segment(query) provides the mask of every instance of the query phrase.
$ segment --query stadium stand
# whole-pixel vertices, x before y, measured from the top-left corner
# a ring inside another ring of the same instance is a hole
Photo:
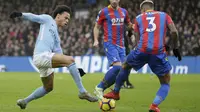
[[[104,55],[102,44],[100,44],[100,47],[96,49],[93,48],[93,28],[95,21],[97,15],[99,10],[107,5],[107,1],[95,0],[33,0],[7,0],[1,1],[0,2],[0,29],[0,56],[32,56],[33,52],[34,45],[37,37],[39,25],[38,24],[25,21],[18,19],[13,20],[9,19],[9,14],[14,10],[25,12],[31,12],[37,14],[43,14],[41,13],[51,14],[53,8],[57,5],[61,4],[65,4],[71,7],[73,12],[72,17],[69,24],[60,34],[64,54],[76,56],[89,55]],[[154,0],[156,9],[166,12],[172,17],[179,32],[180,41],[179,45],[183,56],[193,56],[200,55],[200,0],[185,0],[183,3],[178,0]],[[140,0],[121,0],[121,6],[127,9],[132,20],[140,13],[139,6]],[[166,42],[169,46],[170,42],[170,38],[167,34]],[[168,55],[173,55],[171,50]],[[103,37],[101,31],[101,37]]]

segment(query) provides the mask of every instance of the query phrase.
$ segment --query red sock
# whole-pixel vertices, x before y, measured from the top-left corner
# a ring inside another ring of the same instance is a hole
[[[150,106],[157,107],[157,105],[152,103],[152,105]]]

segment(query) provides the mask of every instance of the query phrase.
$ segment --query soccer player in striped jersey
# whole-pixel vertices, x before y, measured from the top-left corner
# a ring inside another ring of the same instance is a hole
[[[11,13],[10,18],[14,18],[19,17],[26,19],[30,21],[39,23],[40,25],[40,29],[38,37],[36,43],[34,51],[33,62],[38,69],[40,73],[41,80],[43,84],[42,86],[38,88],[27,97],[22,99],[17,100],[17,104],[21,109],[25,109],[28,103],[44,96],[53,90],[54,70],[53,68],[63,67],[67,67],[75,82],[79,90],[79,95],[78,95],[80,99],[85,99],[91,102],[95,102],[99,100],[98,99],[87,92],[82,83],[81,76],[80,78],[80,73],[84,73],[84,71],[81,71],[77,69],[76,65],[72,56],[68,56],[63,54],[62,49],[60,44],[61,42],[58,32],[58,28],[62,28],[67,25],[70,19],[71,10],[68,6],[62,5],[56,7],[52,16],[46,14],[36,15],[31,13],[27,13],[15,12]]]
[[[147,63],[151,69],[157,76],[159,80],[161,85],[157,93],[155,98],[150,106],[149,112],[160,112],[160,109],[158,107],[165,99],[167,97],[170,87],[170,74],[171,66],[168,60],[165,49],[165,37],[167,29],[167,27],[170,29],[173,42],[172,46],[174,55],[178,58],[179,62],[182,59],[180,53],[178,49],[178,33],[172,20],[170,16],[167,14],[163,12],[158,11],[154,11],[154,3],[150,0],[144,0],[140,5],[140,9],[141,7],[142,14],[138,15],[135,20],[135,29],[134,27],[136,38],[139,38],[139,41],[135,50],[132,50],[130,54],[127,57],[127,61],[123,64],[119,74],[117,77],[115,86],[114,90],[104,95],[105,98],[112,98],[116,100],[119,100],[120,98],[119,94],[120,88],[123,83],[123,81],[127,76],[131,68],[138,70],[142,67]]]
[[[101,26],[103,27],[104,35],[104,50],[109,62],[110,66],[112,66],[112,68],[107,71],[103,80],[96,86],[94,94],[95,93],[99,99],[102,99],[103,95],[103,91],[107,88],[114,84],[115,81],[119,71],[120,71],[122,63],[125,61],[126,53],[125,55],[124,39],[125,25],[129,25],[128,26],[130,30],[132,28],[132,24],[128,15],[128,13],[126,9],[119,7],[119,4],[120,0],[110,0],[110,4],[109,6],[104,8],[101,10],[100,11],[97,17],[96,22],[94,29],[94,46],[97,47],[99,43],[98,41],[99,33]]]

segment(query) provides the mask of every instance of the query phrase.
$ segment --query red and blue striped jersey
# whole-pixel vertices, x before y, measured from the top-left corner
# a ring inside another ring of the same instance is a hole
[[[117,45],[121,47],[124,47],[124,37],[125,23],[128,24],[130,23],[130,19],[128,15],[128,13],[126,9],[120,7],[116,10],[114,10],[109,4],[109,6],[104,8],[101,10],[100,11],[97,17],[96,21],[98,24],[103,26],[104,34],[104,42],[109,42],[115,45]]]
[[[136,49],[141,51],[142,52],[150,54],[159,54],[165,52],[165,37],[166,35],[167,25],[173,23],[173,22],[170,16],[167,14],[163,12],[157,11],[148,11],[146,12],[141,14],[137,16],[135,20],[135,24],[134,28],[135,32],[138,32],[140,36],[139,42],[137,43],[137,47]]]

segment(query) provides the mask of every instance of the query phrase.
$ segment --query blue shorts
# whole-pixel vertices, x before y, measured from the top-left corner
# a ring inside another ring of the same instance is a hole
[[[125,48],[122,48],[118,46],[108,42],[104,42],[104,51],[107,57],[109,65],[111,66],[114,62],[122,62],[122,64],[125,60],[126,56],[125,52]]]
[[[166,74],[167,73],[169,73],[172,68],[169,62],[166,54],[164,53],[155,55],[151,54],[147,54],[139,51],[137,50],[132,50],[130,54],[127,57],[127,58],[126,62],[136,70],[136,71],[143,67],[147,62],[150,68],[151,68],[152,72],[159,76],[162,76]]]

